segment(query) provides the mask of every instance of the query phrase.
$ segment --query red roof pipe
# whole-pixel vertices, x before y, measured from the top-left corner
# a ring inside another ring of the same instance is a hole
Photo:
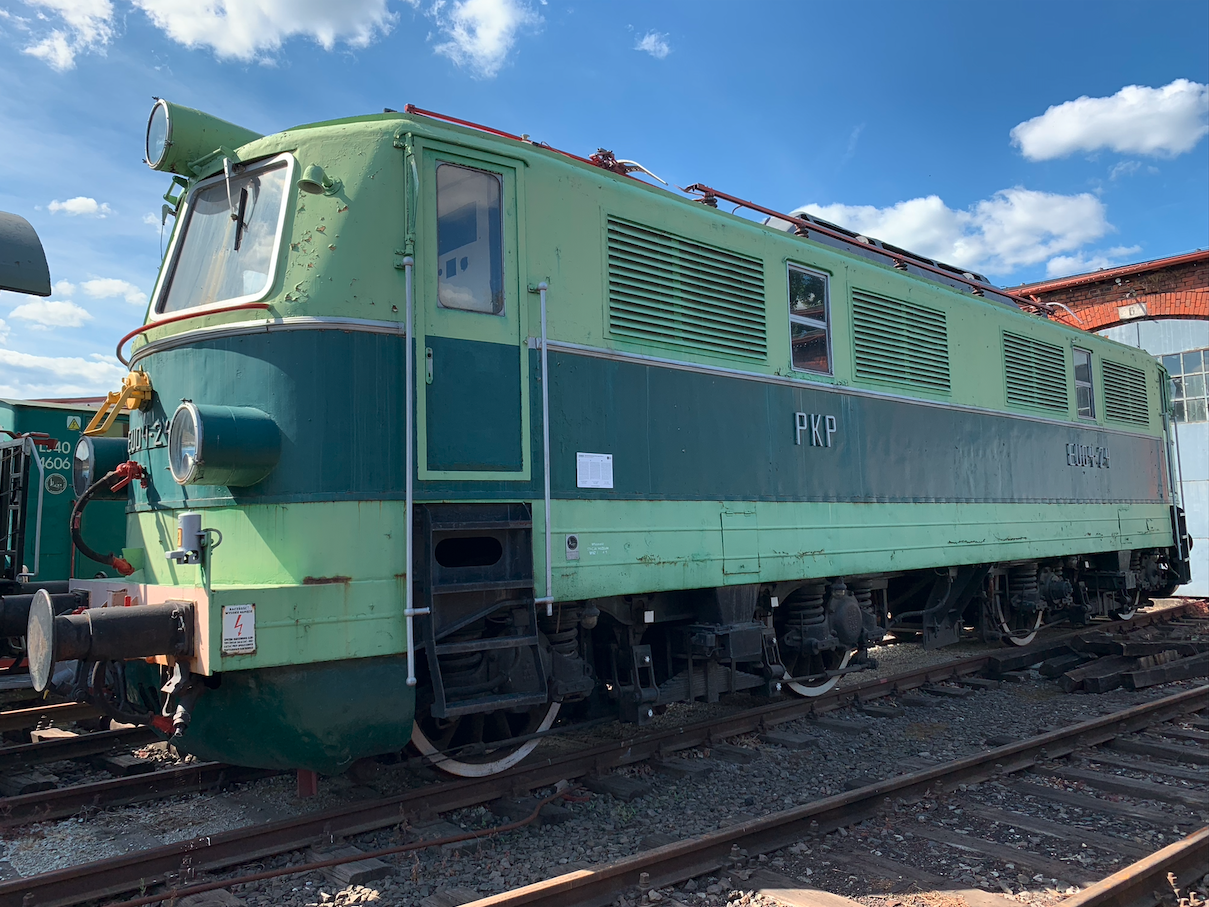
[[[484,132],[489,134],[546,149],[582,162],[596,166],[592,161],[574,154],[557,149],[545,143],[534,142],[526,138],[477,123],[432,111],[426,110],[409,103],[405,105],[404,112],[409,115],[418,115],[451,123]]]
[[[842,233],[831,230],[816,223],[771,209],[722,192],[701,184],[692,184],[683,191],[699,193],[707,198],[712,197],[795,224],[805,234],[812,230],[852,245],[877,252],[889,258],[897,264],[909,262],[901,255],[871,244],[862,243]],[[978,280],[974,280],[944,269],[938,268],[918,259],[911,258],[909,264],[952,280],[956,280],[980,291],[990,291],[1008,298],[1019,305],[1038,310],[1049,314],[1052,310],[1048,304],[1013,293]]]

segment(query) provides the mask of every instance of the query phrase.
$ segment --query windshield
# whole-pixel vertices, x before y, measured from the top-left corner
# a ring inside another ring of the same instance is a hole
[[[174,258],[156,312],[166,313],[219,302],[262,295],[268,289],[272,274],[288,172],[285,161],[278,161],[266,166],[232,173],[229,182],[223,176],[195,191],[188,206]]]

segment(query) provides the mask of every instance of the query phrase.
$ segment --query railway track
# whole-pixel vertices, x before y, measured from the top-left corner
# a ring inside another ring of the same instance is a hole
[[[1024,869],[1039,880],[1051,872],[1053,884],[1087,885],[1082,903],[1122,907],[1160,903],[1150,895],[1170,871],[1185,885],[1209,871],[1209,838],[1203,830],[1152,855],[1125,837],[997,809],[975,799],[983,787],[1024,784],[1037,787],[1046,801],[1089,804],[1112,814],[1190,829],[1198,823],[1192,818],[1041,786],[1037,781],[1065,770],[1052,768],[1056,761],[1083,753],[1093,764],[1103,756],[1095,749],[1141,732],[1167,734],[1166,723],[1209,707],[1209,686],[1203,686],[975,755],[913,772],[705,834],[669,843],[602,866],[580,869],[527,886],[470,902],[456,896],[422,903],[496,907],[544,905],[575,907],[661,902],[680,907],[696,887],[712,905],[759,894],[784,907],[857,905],[855,901],[801,883],[788,873],[810,873],[809,867],[843,866],[851,885],[877,880],[874,892],[933,889],[961,897],[969,907],[1007,907],[1014,902],[988,891],[956,884],[938,872],[944,860],[927,855],[932,869],[896,862],[868,843],[859,830],[878,826],[881,841],[898,829],[915,839],[911,847],[950,848],[1011,869]],[[1144,855],[1140,861],[1102,882],[1078,862],[1063,862],[1047,854],[1046,847],[1014,846],[948,827],[947,814],[962,815],[962,808],[1014,834],[1035,832],[1069,846],[1070,841],[1124,855]],[[139,907],[189,895],[307,870],[291,867],[182,887],[179,891],[137,897],[113,907]],[[1206,778],[1197,775],[1198,788],[1133,781],[1134,795],[1183,804],[1208,802]],[[381,858],[455,840],[443,839],[394,847],[327,861],[327,865]],[[1106,775],[1089,788],[1113,791],[1122,782]],[[1204,754],[1191,745],[1184,747],[1193,762]],[[521,820],[502,827],[505,832],[525,823]],[[1170,776],[1178,779],[1182,770],[1175,766]],[[688,881],[685,892],[673,886]]]
[[[0,772],[8,772],[13,794],[0,798],[0,829],[75,815],[82,810],[96,810],[195,791],[217,789],[227,784],[256,779],[270,773],[208,763],[154,770],[153,763],[118,762],[116,770],[135,776],[57,787],[54,778],[25,770],[52,762],[128,753],[130,749],[158,738],[146,728],[124,728],[116,731],[86,734],[0,748]],[[1087,629],[1056,634],[1037,645],[1021,650],[992,650],[970,659],[964,659],[905,674],[856,687],[856,695],[870,699],[953,676],[966,677],[987,669],[1010,670],[1013,665],[1034,659]],[[0,713],[0,730],[30,730],[48,722],[64,723],[97,717],[96,711],[87,705],[65,703]],[[1179,605],[1138,616],[1132,621],[1097,625],[1094,632],[1133,633],[1179,620],[1188,608]],[[762,718],[767,726],[800,714],[803,706],[820,711],[845,705],[852,700],[825,697],[810,704],[795,699],[786,703],[788,709],[774,710]]]
[[[671,753],[718,742],[738,734],[766,731],[786,722],[855,704],[868,708],[874,699],[946,681],[979,686],[988,682],[974,675],[1032,659],[1054,640],[1031,652],[999,650],[891,677],[868,680],[815,699],[780,701],[706,722],[641,735],[567,754],[539,759],[492,778],[446,782],[392,797],[238,830],[0,884],[0,905],[67,905],[160,882],[174,883],[194,873],[216,870],[351,835],[400,824],[421,815],[431,815],[519,794],[648,759],[666,759]],[[1123,626],[1138,628],[1183,614],[1181,609],[1169,609]]]
[[[971,787],[997,780],[1036,788],[1034,795],[1121,815],[1133,815],[1188,826],[1188,822],[1107,801],[1038,784],[1034,779],[1075,778],[1090,789],[1122,792],[1209,809],[1209,774],[1197,773],[1195,789],[1176,784],[1162,785],[1078,769],[1052,768],[1053,761],[1095,748],[1209,706],[1209,686],[1202,686],[1149,703],[943,765],[913,772],[708,834],[672,843],[598,868],[584,869],[472,902],[473,907],[591,907],[613,903],[618,897],[658,891],[658,900],[676,904],[674,886],[705,875],[726,891],[749,889],[782,892],[818,890],[790,875],[790,859],[778,861],[789,872],[760,870],[760,856],[803,846],[816,863],[839,864],[859,882],[884,881],[943,887],[982,907],[1011,903],[992,893],[953,886],[949,879],[927,869],[887,858],[881,851],[826,843],[825,836],[851,827],[877,818],[883,828],[907,830],[919,842],[938,844],[1010,866],[1038,870],[1055,883],[1091,885],[1080,904],[1142,904],[1167,873],[1179,871],[1185,884],[1209,872],[1209,829],[1204,829],[1122,871],[1116,879],[1098,882],[1077,865],[952,829],[926,816],[937,807],[950,812],[977,805],[980,817],[1010,828],[1135,854],[1139,849],[1126,840],[988,807],[970,797]],[[1158,767],[1174,780],[1187,780],[1189,773]],[[1085,758],[1099,764],[1105,757],[1096,751]],[[1188,746],[1190,760],[1206,755]],[[1020,772],[1031,777],[1021,782],[1009,778]]]

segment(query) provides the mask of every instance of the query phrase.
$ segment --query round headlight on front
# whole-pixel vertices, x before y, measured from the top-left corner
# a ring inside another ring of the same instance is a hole
[[[174,479],[178,484],[241,487],[253,485],[264,479],[277,464],[281,450],[281,433],[271,417],[256,408],[219,405],[199,405],[185,400],[178,408],[172,419],[168,442],[169,465]]]
[[[171,122],[169,108],[167,102],[161,99],[157,99],[150,115],[146,135],[146,162],[153,169],[157,169],[163,162],[171,142]]]
[[[174,480],[180,485],[195,484],[200,477],[200,467],[199,452],[202,436],[201,418],[196,406],[190,402],[182,402],[171,420],[168,448],[169,464]]]
[[[92,483],[105,476],[128,458],[127,440],[123,438],[96,437],[82,436],[77,443],[72,460],[72,478],[74,494],[78,497],[84,493]],[[107,487],[103,487],[93,494],[96,500],[126,500],[129,492],[124,488],[118,492],[113,492]]]

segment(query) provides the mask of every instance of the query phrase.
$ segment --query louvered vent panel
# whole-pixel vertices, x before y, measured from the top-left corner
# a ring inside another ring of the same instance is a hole
[[[763,359],[766,355],[764,275],[762,262],[629,222],[609,218],[608,227],[609,331],[613,337],[746,359]]]
[[[1006,332],[1003,336],[1004,363],[1006,379],[1007,400],[1009,404],[1023,405],[1061,412],[1068,411],[1068,394],[1065,355],[1062,348],[1027,336]]]
[[[946,320],[945,312],[857,290],[853,290],[853,307],[856,377],[943,392],[950,391],[950,375]]]
[[[1146,375],[1143,370],[1115,362],[1103,360],[1101,370],[1105,401],[1105,414],[1109,420],[1145,425],[1149,424],[1149,413]]]

